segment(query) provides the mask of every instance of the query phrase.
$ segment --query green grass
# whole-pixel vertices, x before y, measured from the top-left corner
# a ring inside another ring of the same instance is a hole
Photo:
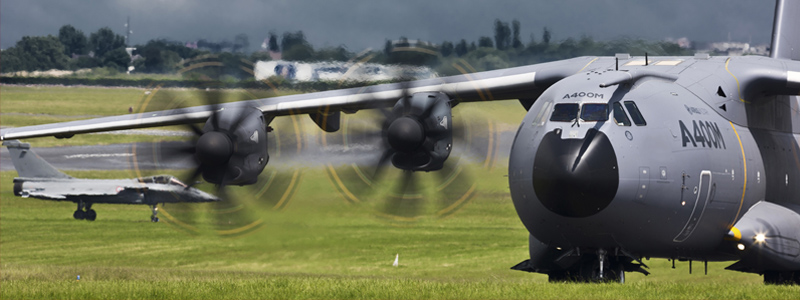
[[[11,193],[13,172],[0,172],[0,282],[2,299],[35,298],[95,299],[100,298],[194,299],[229,298],[366,298],[393,299],[444,298],[623,299],[792,299],[800,295],[800,287],[763,286],[760,276],[722,270],[729,263],[709,263],[709,275],[702,275],[702,264],[696,263],[691,276],[684,261],[674,271],[666,259],[649,259],[652,275],[628,274],[627,284],[549,284],[545,275],[513,271],[508,268],[527,257],[527,233],[520,223],[505,189],[504,170],[496,170],[488,174],[480,187],[482,194],[450,218],[425,217],[416,222],[397,224],[376,216],[367,206],[349,204],[340,197],[321,170],[306,170],[298,192],[283,211],[251,208],[265,223],[260,230],[230,239],[205,232],[200,234],[189,233],[169,221],[150,224],[148,207],[131,205],[94,205],[99,220],[92,222],[72,220],[73,203],[52,202],[14,197]],[[81,177],[132,177],[131,171],[68,172]],[[400,267],[391,267],[395,254],[400,254]]]

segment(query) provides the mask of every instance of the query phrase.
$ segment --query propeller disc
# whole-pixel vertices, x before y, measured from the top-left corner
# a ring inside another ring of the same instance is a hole
[[[382,136],[381,132],[392,130],[390,125],[385,131],[383,124],[387,114],[374,111],[360,111],[352,116],[343,117],[342,133],[327,133],[321,136],[323,147],[342,147],[344,153],[350,153],[353,161],[326,164],[326,172],[337,191],[347,202],[360,205],[367,208],[380,218],[392,222],[407,223],[430,217],[441,218],[449,216],[457,212],[477,195],[477,180],[476,172],[483,172],[488,169],[494,159],[496,143],[495,133],[490,122],[479,117],[470,118],[470,122],[464,122],[464,118],[454,116],[453,151],[441,170],[426,172],[407,171],[395,168],[391,162],[392,157],[406,151],[413,151],[416,147],[401,148],[391,145],[391,133],[387,136]],[[395,122],[402,120],[411,118],[400,117]],[[418,142],[412,138],[410,142]]]
[[[303,172],[298,168],[268,166],[258,176],[253,185],[232,185],[241,175],[242,170],[229,162],[237,157],[236,140],[241,138],[252,139],[252,136],[239,137],[235,129],[251,121],[244,118],[249,116],[244,109],[221,107],[222,103],[234,101],[265,98],[275,94],[272,89],[258,90],[224,90],[220,82],[209,79],[205,80],[197,89],[166,89],[156,86],[148,90],[137,108],[138,113],[205,105],[210,106],[210,110],[215,112],[205,125],[187,124],[182,135],[190,138],[184,141],[165,141],[150,143],[132,144],[132,153],[152,152],[155,162],[138,161],[134,156],[131,168],[138,177],[164,173],[174,175],[190,186],[217,195],[222,201],[207,203],[169,203],[158,209],[161,220],[174,228],[193,234],[237,237],[252,233],[264,227],[264,220],[270,212],[285,209],[297,190]],[[264,157],[259,163],[290,161],[302,151],[303,143],[301,138],[302,126],[298,120],[299,116],[289,116],[275,119],[270,125],[271,132],[266,133],[266,147],[270,157]],[[210,57],[194,62],[198,67],[187,66],[184,70],[205,72],[204,67],[216,65],[207,61]],[[211,180],[219,184],[203,183],[201,179]],[[243,68],[253,66],[242,64]]]

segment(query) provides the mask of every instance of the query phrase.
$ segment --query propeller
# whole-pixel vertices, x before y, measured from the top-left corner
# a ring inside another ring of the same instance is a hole
[[[453,118],[450,106],[452,102],[445,94],[436,92],[408,94],[408,83],[401,83],[402,97],[392,109],[378,108],[362,111],[351,117],[344,118],[341,134],[324,134],[322,146],[342,145],[345,151],[354,153],[355,162],[347,164],[328,164],[326,171],[340,194],[349,202],[365,204],[379,216],[388,220],[402,222],[412,222],[426,216],[446,217],[456,212],[475,196],[477,184],[473,173],[476,163],[484,168],[494,159],[495,135],[491,123],[481,117]],[[454,146],[462,148],[453,151]]]
[[[187,166],[192,168],[179,177],[190,186],[216,194],[222,201],[205,204],[189,203],[170,203],[160,210],[168,224],[187,232],[198,234],[210,233],[222,236],[239,236],[253,232],[263,227],[263,217],[266,210],[280,210],[286,207],[297,188],[302,172],[298,169],[272,167],[264,169],[271,155],[273,159],[289,159],[301,150],[302,144],[299,133],[303,126],[298,126],[298,116],[290,116],[274,122],[267,127],[264,117],[258,109],[240,105],[221,105],[227,100],[238,100],[263,98],[264,91],[218,90],[219,84],[210,80],[196,90],[168,90],[156,89],[142,101],[142,106],[139,111],[152,111],[168,109],[180,109],[200,101],[213,113],[202,127],[197,124],[184,124],[189,140],[182,142],[161,142],[150,146],[156,155],[158,163],[164,169],[175,169],[176,161],[183,169]],[[133,145],[141,148],[149,146]]]

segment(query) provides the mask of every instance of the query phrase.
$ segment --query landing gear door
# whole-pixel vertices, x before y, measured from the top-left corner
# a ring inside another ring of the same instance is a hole
[[[678,235],[674,238],[673,242],[682,242],[688,238],[692,233],[701,219],[710,195],[711,197],[712,173],[708,170],[704,170],[701,172],[699,184],[696,189],[693,189],[695,200],[685,204],[688,205],[693,205],[692,212],[686,224]]]

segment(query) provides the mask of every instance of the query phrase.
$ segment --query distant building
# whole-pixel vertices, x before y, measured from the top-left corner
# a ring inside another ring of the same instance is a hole
[[[349,62],[330,62],[304,63],[278,60],[276,61],[257,61],[254,68],[255,80],[262,80],[274,76],[280,76],[290,80],[303,81],[316,81],[320,80],[329,81],[345,80],[362,81],[378,81],[391,80],[403,78],[412,79],[421,79],[438,77],[429,67],[425,67],[372,64],[361,64]]]
[[[760,45],[752,46],[748,43],[736,42],[717,42],[708,44],[707,50],[731,56],[756,55],[769,56],[769,45]]]

